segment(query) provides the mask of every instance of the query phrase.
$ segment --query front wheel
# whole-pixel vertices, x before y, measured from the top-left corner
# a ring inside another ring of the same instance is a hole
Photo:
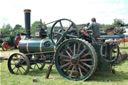
[[[10,73],[15,74],[27,74],[29,72],[30,64],[29,60],[26,55],[25,55],[21,53],[16,53],[12,54],[9,58],[8,63],[8,71],[9,69]]]

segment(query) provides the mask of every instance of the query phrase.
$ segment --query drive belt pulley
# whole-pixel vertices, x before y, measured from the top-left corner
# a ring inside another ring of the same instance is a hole
[[[100,53],[102,57],[103,57],[105,61],[111,63],[115,62],[118,58],[120,53],[120,51],[119,47],[117,43],[105,43],[101,45]]]

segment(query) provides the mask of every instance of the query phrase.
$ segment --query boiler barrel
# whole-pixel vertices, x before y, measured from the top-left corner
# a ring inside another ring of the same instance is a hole
[[[21,40],[19,44],[19,51],[23,53],[35,53],[39,52],[46,53],[55,52],[56,51],[56,47],[55,46],[50,39],[41,39],[43,40],[37,39],[30,39],[26,40]]]

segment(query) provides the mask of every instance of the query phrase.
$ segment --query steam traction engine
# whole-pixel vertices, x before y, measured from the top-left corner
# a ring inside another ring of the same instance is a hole
[[[20,40],[21,40],[21,37],[19,33],[16,34],[18,35],[16,35],[12,34],[14,35],[4,36],[2,33],[0,36],[0,47],[4,50],[2,51],[6,51],[11,48],[17,48]]]
[[[44,66],[46,61],[49,56],[52,56],[52,65],[55,64],[57,70],[60,75],[65,78],[69,80],[73,80],[77,81],[81,80],[85,80],[91,77],[95,71],[98,72],[109,71],[110,73],[111,69],[111,64],[117,61],[117,60],[119,56],[119,50],[118,43],[116,42],[106,42],[105,44],[105,40],[99,38],[97,42],[92,36],[88,34],[89,33],[85,30],[78,30],[78,29],[75,23],[68,19],[60,19],[47,24],[51,24],[49,35],[45,31],[42,27],[39,27],[35,33],[37,35],[33,36],[29,36],[31,35],[30,28],[30,10],[25,10],[25,21],[26,35],[26,39],[20,41],[19,46],[19,51],[22,53],[15,53],[10,56],[8,62],[8,67],[9,71],[13,74],[27,74],[29,71],[29,69],[37,68],[42,70]]]

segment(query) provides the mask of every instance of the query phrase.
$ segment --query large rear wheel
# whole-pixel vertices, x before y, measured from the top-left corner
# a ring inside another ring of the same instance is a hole
[[[97,65],[97,56],[95,50],[91,44],[86,41],[79,39],[69,39],[67,40],[66,40],[58,46],[55,56],[55,65],[57,70],[61,76],[69,80],[73,80],[77,81],[81,80],[85,80],[91,77],[91,75],[95,72]]]

